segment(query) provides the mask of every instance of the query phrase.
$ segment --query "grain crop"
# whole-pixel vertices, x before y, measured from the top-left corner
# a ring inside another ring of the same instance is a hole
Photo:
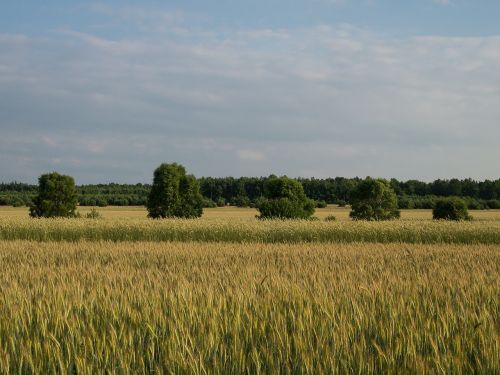
[[[500,244],[500,221],[450,222],[422,221],[418,220],[410,221],[368,222],[361,221],[339,222],[310,221],[298,220],[289,221],[273,220],[261,221],[256,219],[252,221],[237,221],[217,219],[210,220],[196,219],[139,220],[129,219],[96,220],[86,219],[45,219],[5,218],[0,220],[0,240],[70,241],[187,241],[210,242],[235,242],[240,243],[251,242],[274,243],[323,242],[332,243],[366,242],[377,243],[414,243],[431,244],[435,243],[474,244]]]
[[[0,373],[176,373],[202,374],[211,373],[416,373],[491,374],[500,372],[499,297],[500,246],[493,245],[322,244],[306,243],[291,245],[278,244],[101,242],[58,243],[51,242],[2,241],[0,247]]]

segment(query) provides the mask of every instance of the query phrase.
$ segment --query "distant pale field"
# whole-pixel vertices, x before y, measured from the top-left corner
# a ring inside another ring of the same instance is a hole
[[[331,373],[500,374],[500,338],[498,329],[500,282],[500,245],[312,244],[276,244],[112,242],[48,242],[0,241],[0,373],[187,373],[191,374],[296,373]]]
[[[220,219],[243,220],[254,219],[258,212],[256,209],[248,208],[228,207],[204,209],[203,218],[210,219]],[[141,206],[125,207],[110,206],[106,207],[98,207],[96,208],[105,219],[122,218],[128,218],[135,219],[142,218],[147,219],[147,212],[145,208]],[[323,209],[316,209],[315,216],[322,219],[329,215],[334,215],[340,221],[345,221],[350,220],[349,216],[350,208],[343,208],[331,205]],[[432,220],[432,210],[401,210],[401,218],[404,220]],[[17,217],[19,218],[28,216],[28,209],[24,207],[17,208],[8,206],[0,206],[0,218],[5,217]],[[500,220],[500,210],[470,210],[470,214],[477,220]],[[92,207],[78,207],[78,211],[83,215],[90,211]]]

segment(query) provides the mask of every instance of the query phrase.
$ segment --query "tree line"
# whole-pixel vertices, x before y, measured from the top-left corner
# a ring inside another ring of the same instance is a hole
[[[201,217],[203,213],[204,199],[200,191],[200,184],[194,176],[186,173],[186,169],[182,165],[175,163],[170,164],[162,163],[154,172],[152,186],[147,197],[146,206],[149,218],[155,219],[176,218],[192,219]],[[299,181],[286,177],[271,176],[264,181],[262,195],[258,197],[255,206],[259,212],[258,219],[292,219],[319,220],[313,216],[316,203],[306,196],[303,185]],[[30,205],[30,217],[38,218],[64,217],[68,218],[81,217],[77,210],[77,193],[73,177],[52,172],[40,176],[36,195]],[[351,193],[350,199],[351,207],[350,217],[354,220],[389,220],[399,218],[398,198],[389,181],[368,177],[358,183]],[[458,197],[438,199],[433,210],[433,219],[460,220],[471,220],[464,201]],[[87,218],[94,219],[99,218],[99,214],[94,208]],[[328,216],[327,221],[335,220],[335,216]]]
[[[433,209],[439,197],[459,197],[463,199],[469,209],[491,209],[500,208],[500,179],[492,180],[476,181],[471,179],[439,179],[432,182],[424,182],[416,180],[400,181],[396,179],[390,179],[389,184],[396,194],[398,199],[398,208],[403,209],[414,208]],[[277,177],[272,175],[268,177],[242,177],[238,178],[228,177],[221,178],[205,177],[197,179],[203,199],[203,207],[209,207],[232,205],[242,207],[255,207],[259,199],[264,196],[265,185],[268,180]],[[105,206],[110,205],[125,206],[146,205],[151,188],[151,184],[121,184],[111,183],[107,184],[81,185],[76,186],[76,191],[78,203],[83,206]],[[363,179],[337,177],[324,179],[312,178],[305,178],[293,179],[302,185],[305,195],[314,201],[316,208],[331,204],[345,205],[351,203],[353,191]],[[14,182],[10,183],[0,183],[0,205],[28,206],[32,203],[37,191],[37,186],[23,183]]]

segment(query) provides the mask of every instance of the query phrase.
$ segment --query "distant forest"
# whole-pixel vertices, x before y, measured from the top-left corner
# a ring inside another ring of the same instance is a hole
[[[397,194],[400,208],[433,208],[436,197],[451,196],[457,196],[463,198],[470,209],[500,209],[500,179],[495,180],[475,181],[471,179],[462,179],[438,180],[427,183],[416,180],[400,181],[391,178],[390,183]],[[242,207],[252,207],[263,194],[263,185],[267,177],[216,178],[208,177],[198,179],[201,191],[205,199],[204,207],[212,207],[230,205]],[[83,185],[77,186],[79,204],[83,206],[105,206],[109,205],[126,206],[145,205],[151,185],[145,184],[110,184]],[[316,201],[319,208],[331,204],[345,205],[349,203],[351,192],[361,179],[336,177],[323,179],[311,178],[301,178],[297,179],[303,186],[308,197]],[[10,183],[0,183],[0,205],[26,206],[30,204],[37,191],[37,186],[15,182]]]

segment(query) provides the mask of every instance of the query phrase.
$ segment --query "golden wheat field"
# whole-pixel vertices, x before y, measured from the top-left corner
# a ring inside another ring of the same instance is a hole
[[[0,373],[195,373],[414,373],[491,374],[500,372],[499,301],[500,246],[496,245],[305,244],[156,243],[146,242],[131,243],[89,242],[71,243],[0,241]]]
[[[394,373],[491,374],[500,373],[500,223],[498,212],[488,211],[472,222],[438,222],[430,220],[430,212],[404,212],[402,220],[376,223],[348,221],[348,210],[330,207],[316,214],[321,218],[333,213],[338,221],[258,221],[253,210],[232,208],[206,210],[202,220],[146,220],[144,208],[100,208],[101,219],[28,219],[26,209],[0,208],[0,373],[32,374],[61,373],[93,374],[97,373],[284,374],[377,374]],[[88,208],[79,208],[84,215]]]

